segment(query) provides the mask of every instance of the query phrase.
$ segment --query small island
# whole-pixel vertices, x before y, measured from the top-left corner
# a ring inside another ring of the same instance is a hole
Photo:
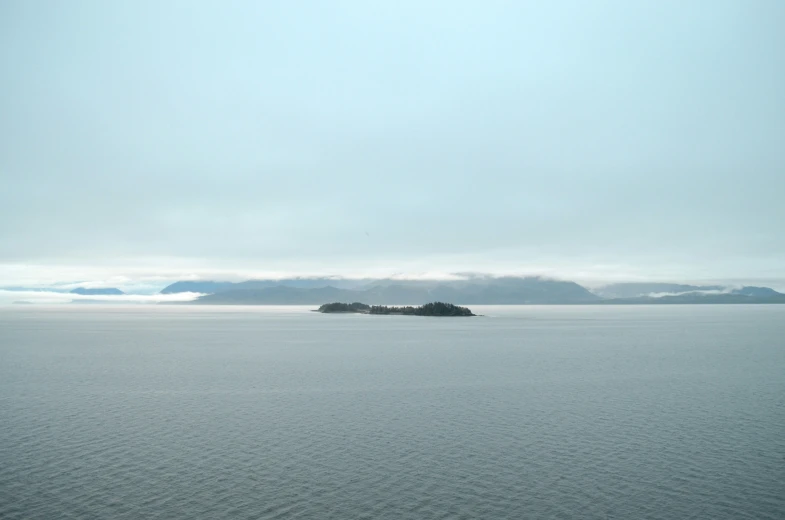
[[[454,305],[449,303],[435,302],[416,307],[410,306],[397,307],[379,306],[372,306],[358,302],[350,303],[340,303],[336,302],[323,305],[319,307],[318,312],[325,313],[353,313],[387,315],[439,316],[449,317],[466,316],[477,316],[467,308]]]

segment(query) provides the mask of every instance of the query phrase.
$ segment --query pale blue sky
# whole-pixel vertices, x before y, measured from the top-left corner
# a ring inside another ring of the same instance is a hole
[[[441,271],[541,272],[575,278],[785,279],[785,1],[366,2],[5,1],[0,7],[0,280],[21,272],[57,277],[118,275],[179,276],[190,273],[324,272]]]

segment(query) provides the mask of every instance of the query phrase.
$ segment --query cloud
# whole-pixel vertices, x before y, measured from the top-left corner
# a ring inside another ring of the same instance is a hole
[[[83,295],[64,293],[40,291],[12,291],[0,289],[0,305],[7,305],[16,302],[27,302],[37,304],[66,304],[75,301],[99,301],[109,303],[155,304],[159,303],[191,301],[199,297],[200,293],[159,294],[147,295],[136,294],[116,295]]]
[[[731,293],[735,289],[732,287],[727,287],[720,290],[701,290],[678,292],[656,292],[645,295],[647,297],[654,298],[658,298],[672,296],[678,296],[690,294],[710,295],[721,294],[727,294]]]
[[[750,9],[724,4],[711,8],[676,1],[576,3],[568,11],[550,2],[491,2],[475,8],[456,8],[453,2],[394,2],[388,6],[355,0],[304,11],[291,2],[269,10],[261,2],[238,1],[226,6],[195,1],[185,25],[180,10],[170,3],[100,2],[43,14],[30,2],[19,1],[0,18],[0,48],[15,50],[0,54],[0,264],[85,266],[70,275],[42,270],[35,278],[43,284],[77,280],[123,288],[140,282],[139,264],[147,264],[148,290],[195,275],[221,279],[320,273],[362,276],[367,272],[541,272],[572,279],[682,278],[740,276],[785,277],[783,142],[785,32],[781,31],[781,1]],[[100,271],[108,266],[131,279],[128,283]],[[617,263],[624,269],[600,272],[593,266]]]

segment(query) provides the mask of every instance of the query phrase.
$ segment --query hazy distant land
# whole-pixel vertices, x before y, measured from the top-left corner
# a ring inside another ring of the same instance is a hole
[[[85,295],[124,295],[124,292],[116,288],[89,288],[79,287],[68,291],[72,294]]]
[[[433,302],[456,302],[461,305],[629,305],[654,304],[785,304],[785,295],[768,287],[751,286],[695,285],[676,283],[616,283],[600,287],[588,288],[572,281],[533,277],[476,275],[464,279],[438,280],[311,278],[267,279],[238,282],[216,281],[178,281],[162,289],[159,294],[171,301],[160,303],[234,305],[320,305],[326,302],[366,302],[370,305],[393,306],[415,306]],[[118,288],[94,288],[78,287],[74,289],[5,287],[1,291],[70,294],[79,296],[70,303],[145,303]],[[19,301],[37,302],[34,296],[20,295]],[[102,296],[89,301],[84,296]]]
[[[422,305],[429,302],[446,301],[458,302],[462,305],[524,305],[625,304],[766,304],[785,303],[785,295],[766,287],[751,286],[734,288],[716,285],[706,286],[666,283],[618,283],[592,290],[571,281],[555,280],[538,277],[495,277],[484,276],[463,280],[424,281],[420,280],[356,280],[321,278],[309,278],[278,280],[254,280],[236,283],[208,281],[179,281],[165,288],[160,293],[200,292],[207,293],[189,304],[251,305],[321,305],[324,301],[365,302],[375,305]]]

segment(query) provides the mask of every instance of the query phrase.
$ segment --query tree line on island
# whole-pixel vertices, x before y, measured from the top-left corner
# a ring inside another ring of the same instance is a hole
[[[373,305],[373,306],[358,302],[350,303],[342,303],[337,302],[325,304],[319,307],[318,312],[327,313],[354,313],[388,315],[440,316],[475,316],[470,309],[454,305],[449,303],[437,302],[428,303],[421,306],[389,306]]]

